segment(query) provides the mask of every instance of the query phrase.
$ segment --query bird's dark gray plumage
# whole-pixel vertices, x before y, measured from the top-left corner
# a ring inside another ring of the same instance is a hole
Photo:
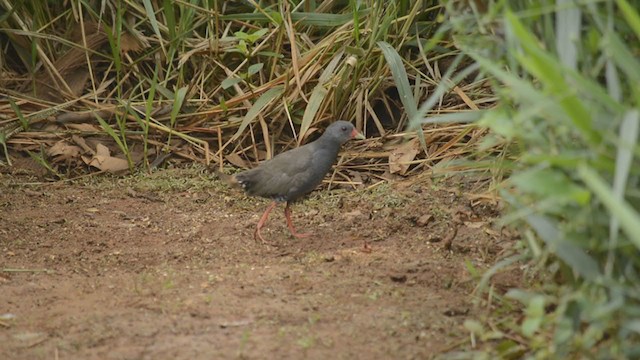
[[[296,233],[290,218],[289,204],[299,199],[316,188],[321,182],[336,160],[341,145],[351,139],[356,138],[365,139],[350,122],[344,121],[336,121],[329,126],[320,138],[306,145],[282,153],[269,160],[262,163],[256,168],[242,172],[233,176],[231,181],[236,183],[250,195],[273,199],[274,201],[267,209],[258,223],[254,236],[263,240],[259,232],[266,221],[269,213],[278,202],[286,202],[285,213],[290,231],[297,237],[303,237],[303,234]]]

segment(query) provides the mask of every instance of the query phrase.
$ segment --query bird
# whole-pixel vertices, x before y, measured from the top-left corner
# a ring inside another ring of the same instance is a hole
[[[227,175],[216,169],[216,172],[221,179],[231,185],[241,188],[249,195],[272,199],[272,201],[259,220],[254,231],[254,239],[266,243],[260,232],[266,223],[271,212],[279,203],[285,203],[284,213],[290,233],[297,238],[304,238],[312,235],[308,233],[297,233],[292,221],[290,205],[315,189],[322,181],[336,160],[341,146],[351,139],[366,139],[349,121],[339,120],[329,125],[323,134],[316,140],[300,147],[283,152],[251,169],[232,175]]]

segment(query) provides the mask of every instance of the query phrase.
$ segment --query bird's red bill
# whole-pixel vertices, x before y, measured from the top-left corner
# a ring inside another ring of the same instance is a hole
[[[353,138],[363,140],[365,139],[364,135],[363,135],[354,128],[351,133],[351,136],[352,140]]]

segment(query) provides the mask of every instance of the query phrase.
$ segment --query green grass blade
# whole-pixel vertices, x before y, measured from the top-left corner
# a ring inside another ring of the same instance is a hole
[[[230,141],[232,141],[240,137],[240,136],[248,126],[267,105],[275,99],[283,94],[284,90],[284,86],[277,86],[268,90],[263,94],[259,97],[244,117],[238,129],[231,139]]]
[[[184,86],[176,91],[175,95],[173,96],[173,100],[172,109],[170,115],[170,128],[174,130],[177,116],[181,109],[184,102],[185,98],[188,88],[188,86]],[[167,140],[167,147],[169,147],[171,142],[172,137],[172,133],[169,133]]]
[[[94,112],[94,115],[97,119],[100,125],[103,129],[116,143],[120,149],[123,153],[127,154],[128,152],[127,146],[124,144],[122,140],[114,130],[99,114]]]
[[[640,15],[634,10],[633,6],[628,3],[627,0],[616,0],[617,5],[620,9],[621,13],[635,33],[637,38],[640,39]],[[637,1],[635,5],[637,6]],[[637,7],[635,8],[637,11]]]
[[[150,0],[143,0],[143,2],[147,17],[151,25],[151,26],[159,41],[160,45],[164,52],[164,48],[163,39],[153,7]]]
[[[169,31],[169,39],[172,43],[176,38],[176,20],[174,11],[173,6],[173,0],[163,0],[163,11],[166,21],[166,26]],[[146,9],[146,4],[145,7]],[[155,27],[154,30],[155,32]]]
[[[14,112],[19,120],[22,127],[25,131],[29,129],[29,122],[24,116],[21,111],[19,107],[12,98],[8,98],[11,107]]]
[[[185,86],[177,90],[173,99],[173,103],[172,110],[170,116],[170,122],[172,128],[175,125],[176,119],[179,112],[183,105],[188,88],[188,86]]]
[[[328,93],[326,86],[334,73],[336,68],[344,53],[339,51],[325,68],[319,78],[318,84],[315,87],[309,99],[309,102],[304,113],[298,138],[298,143],[300,143],[313,122],[318,111],[324,99]]]
[[[380,41],[376,43],[381,50],[388,64],[395,82],[400,98],[409,119],[412,119],[416,117],[418,107],[409,83],[408,76],[401,57],[395,49],[389,44],[383,41]]]

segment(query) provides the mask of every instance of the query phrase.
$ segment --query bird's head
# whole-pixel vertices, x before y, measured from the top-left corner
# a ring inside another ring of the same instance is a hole
[[[327,136],[333,139],[342,144],[352,139],[360,139],[362,140],[366,138],[359,132],[355,128],[350,122],[340,120],[331,124],[326,130],[323,136]]]

